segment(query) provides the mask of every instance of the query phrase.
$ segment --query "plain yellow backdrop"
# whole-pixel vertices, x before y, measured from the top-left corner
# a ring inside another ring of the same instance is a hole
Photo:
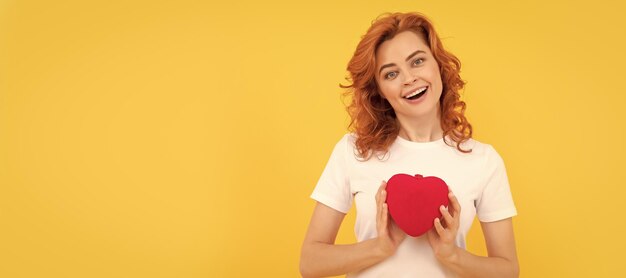
[[[339,83],[345,84],[345,69],[359,39],[374,18],[386,11],[421,11],[433,20],[445,46],[462,60],[462,78],[468,82],[462,98],[468,103],[467,115],[475,130],[475,138],[494,145],[505,161],[519,214],[514,220],[522,277],[614,277],[622,274],[626,229],[623,220],[626,170],[625,78],[626,6],[612,1],[399,1],[388,3],[353,1],[53,1],[0,1],[0,277],[297,277],[300,246],[315,202],[308,198],[335,144],[346,131],[348,120],[341,101]],[[479,224],[474,226],[468,239],[471,252],[486,254]],[[338,243],[353,243],[354,210],[341,228]]]

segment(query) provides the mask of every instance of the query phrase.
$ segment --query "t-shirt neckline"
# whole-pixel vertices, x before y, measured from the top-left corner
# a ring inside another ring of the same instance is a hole
[[[433,141],[423,142],[416,142],[405,139],[398,135],[396,139],[396,143],[397,142],[403,146],[405,146],[411,148],[417,149],[434,148],[434,147],[446,145],[444,141],[444,137],[442,137]]]

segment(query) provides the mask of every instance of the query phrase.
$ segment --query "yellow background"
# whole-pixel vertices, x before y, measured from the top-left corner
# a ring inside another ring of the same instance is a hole
[[[420,11],[431,17],[447,48],[460,57],[467,86],[462,96],[468,104],[467,116],[475,128],[475,138],[494,145],[505,161],[519,214],[514,220],[522,277],[614,277],[622,274],[626,230],[623,219],[626,171],[625,56],[626,6],[618,1],[458,1],[397,1],[366,4],[362,1],[284,2],[249,1],[2,1],[0,5],[0,277],[298,277],[299,250],[315,202],[308,198],[337,140],[344,134],[348,120],[339,96],[349,60],[360,37],[375,17],[386,11]],[[486,253],[479,226],[475,225],[468,239],[471,252]],[[353,211],[342,226],[338,242],[353,242]]]

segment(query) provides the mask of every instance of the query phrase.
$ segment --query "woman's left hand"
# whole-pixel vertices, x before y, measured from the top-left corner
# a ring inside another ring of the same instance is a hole
[[[450,191],[448,195],[450,202],[449,208],[447,208],[442,205],[440,208],[444,224],[438,217],[434,221],[434,228],[428,231],[428,238],[435,255],[439,260],[448,261],[454,259],[457,253],[456,252],[458,248],[455,242],[460,223],[460,219],[461,207],[455,195]]]

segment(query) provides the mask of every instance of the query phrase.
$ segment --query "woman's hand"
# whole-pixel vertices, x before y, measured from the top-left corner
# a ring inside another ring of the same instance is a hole
[[[429,242],[436,256],[439,260],[450,261],[457,255],[457,250],[458,248],[455,243],[456,238],[460,223],[460,219],[461,207],[455,195],[450,191],[448,195],[451,205],[448,209],[442,205],[440,209],[444,223],[438,217],[434,221],[434,229],[428,230],[428,236]]]
[[[378,246],[385,256],[390,256],[395,253],[396,250],[399,245],[406,237],[406,233],[397,226],[389,216],[387,203],[386,202],[387,193],[385,189],[387,184],[384,180],[375,196],[377,207],[377,225],[378,239],[377,237]]]

